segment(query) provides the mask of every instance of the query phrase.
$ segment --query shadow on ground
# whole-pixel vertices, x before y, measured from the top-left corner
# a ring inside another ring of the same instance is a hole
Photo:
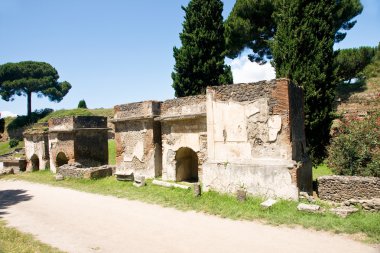
[[[9,207],[12,206],[24,201],[28,201],[32,199],[31,195],[26,194],[27,190],[3,190],[1,191],[0,192],[0,217],[8,213],[4,211]]]

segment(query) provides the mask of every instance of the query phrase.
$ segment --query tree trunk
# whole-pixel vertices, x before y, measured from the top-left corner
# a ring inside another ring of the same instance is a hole
[[[31,112],[32,110],[31,111],[32,106],[31,108],[32,93],[30,92],[28,92],[27,95],[27,114],[29,118],[31,116]]]

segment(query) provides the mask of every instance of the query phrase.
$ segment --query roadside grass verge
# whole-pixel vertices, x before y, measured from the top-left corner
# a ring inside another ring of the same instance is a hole
[[[28,253],[32,252],[41,253],[56,253],[63,252],[55,248],[54,248],[37,240],[30,234],[26,234],[19,231],[15,229],[6,226],[5,222],[0,219],[0,253]]]
[[[298,202],[282,200],[269,209],[263,209],[259,206],[263,199],[256,197],[250,197],[244,202],[240,202],[233,196],[212,192],[204,192],[201,197],[194,197],[193,191],[173,188],[166,188],[153,185],[149,179],[146,187],[138,188],[134,187],[131,182],[119,182],[113,177],[96,180],[72,179],[66,179],[62,181],[55,181],[53,175],[48,171],[38,171],[40,172],[18,174],[4,177],[2,179],[16,179],[62,187],[93,193],[112,196],[134,200],[138,200],[167,207],[172,207],[183,211],[193,210],[236,220],[259,220],[265,223],[276,225],[286,225],[291,226],[298,225],[308,228],[319,230],[331,231],[335,233],[356,234],[360,235],[360,239],[372,243],[380,243],[380,213],[375,213],[360,211],[344,219],[326,211],[323,213],[305,213],[297,211],[297,206]],[[324,202],[317,203],[327,210],[330,206]]]
[[[110,165],[115,165],[116,163],[116,146],[115,141],[114,139],[110,139],[109,141],[108,139],[108,156],[109,154],[108,163]]]
[[[323,176],[332,175],[334,174],[331,169],[331,168],[328,167],[327,164],[323,163],[315,167],[313,167],[313,181],[317,179],[318,177]]]

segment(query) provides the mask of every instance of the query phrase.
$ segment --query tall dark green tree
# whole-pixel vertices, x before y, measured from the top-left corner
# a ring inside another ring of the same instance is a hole
[[[229,84],[233,82],[232,75],[230,67],[224,64],[225,52],[224,30],[222,13],[223,9],[223,3],[219,0],[191,0],[187,7],[181,7],[185,12],[185,20],[183,23],[183,30],[180,34],[180,39],[182,43],[182,47],[178,48],[174,47],[174,54],[175,62],[174,71],[172,74],[173,83],[172,85],[175,90],[175,95],[178,97],[201,94],[204,94],[207,86],[212,85]]]
[[[25,62],[13,63],[7,63],[0,66],[0,96],[6,101],[14,100],[14,96],[20,96],[22,95],[27,97],[27,112],[29,117],[31,115],[32,101],[32,93],[36,93],[39,97],[44,96],[48,97],[50,101],[60,102],[69,91],[71,87],[70,83],[66,82],[58,82],[59,76],[57,70],[49,64],[44,62],[24,61]]]
[[[237,0],[235,5],[226,23],[226,40],[229,51],[229,56],[235,57],[244,49],[248,48],[252,50],[250,60],[262,63],[271,58],[275,68],[277,77],[287,77],[299,85],[304,87],[305,103],[305,130],[309,148],[314,162],[318,162],[325,156],[325,147],[329,140],[329,128],[332,118],[331,114],[336,82],[333,65],[334,57],[333,47],[334,43],[343,40],[346,35],[345,31],[351,29],[356,22],[350,20],[362,11],[360,0],[268,0]]]
[[[329,132],[330,124],[333,119],[331,113],[333,106],[335,92],[334,67],[334,53],[333,48],[335,33],[333,25],[333,16],[336,0],[301,1],[297,0],[288,0],[280,3],[274,18],[277,25],[277,29],[271,49],[274,56],[273,64],[276,70],[276,77],[286,77],[292,80],[297,84],[304,87],[305,99],[305,130],[310,150],[313,160],[317,162],[319,157],[323,157],[325,150],[329,140]]]

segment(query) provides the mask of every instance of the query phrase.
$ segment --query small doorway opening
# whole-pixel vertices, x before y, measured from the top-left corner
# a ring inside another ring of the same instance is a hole
[[[56,160],[56,164],[58,168],[59,167],[63,165],[68,163],[68,159],[64,153],[63,152],[59,152],[61,153],[58,153]]]
[[[179,149],[176,153],[175,159],[176,161],[176,181],[198,182],[198,157],[196,153],[192,149],[185,147]]]
[[[30,162],[31,160],[31,165],[32,171],[36,171],[39,170],[39,159],[37,155],[35,154],[31,157]]]

